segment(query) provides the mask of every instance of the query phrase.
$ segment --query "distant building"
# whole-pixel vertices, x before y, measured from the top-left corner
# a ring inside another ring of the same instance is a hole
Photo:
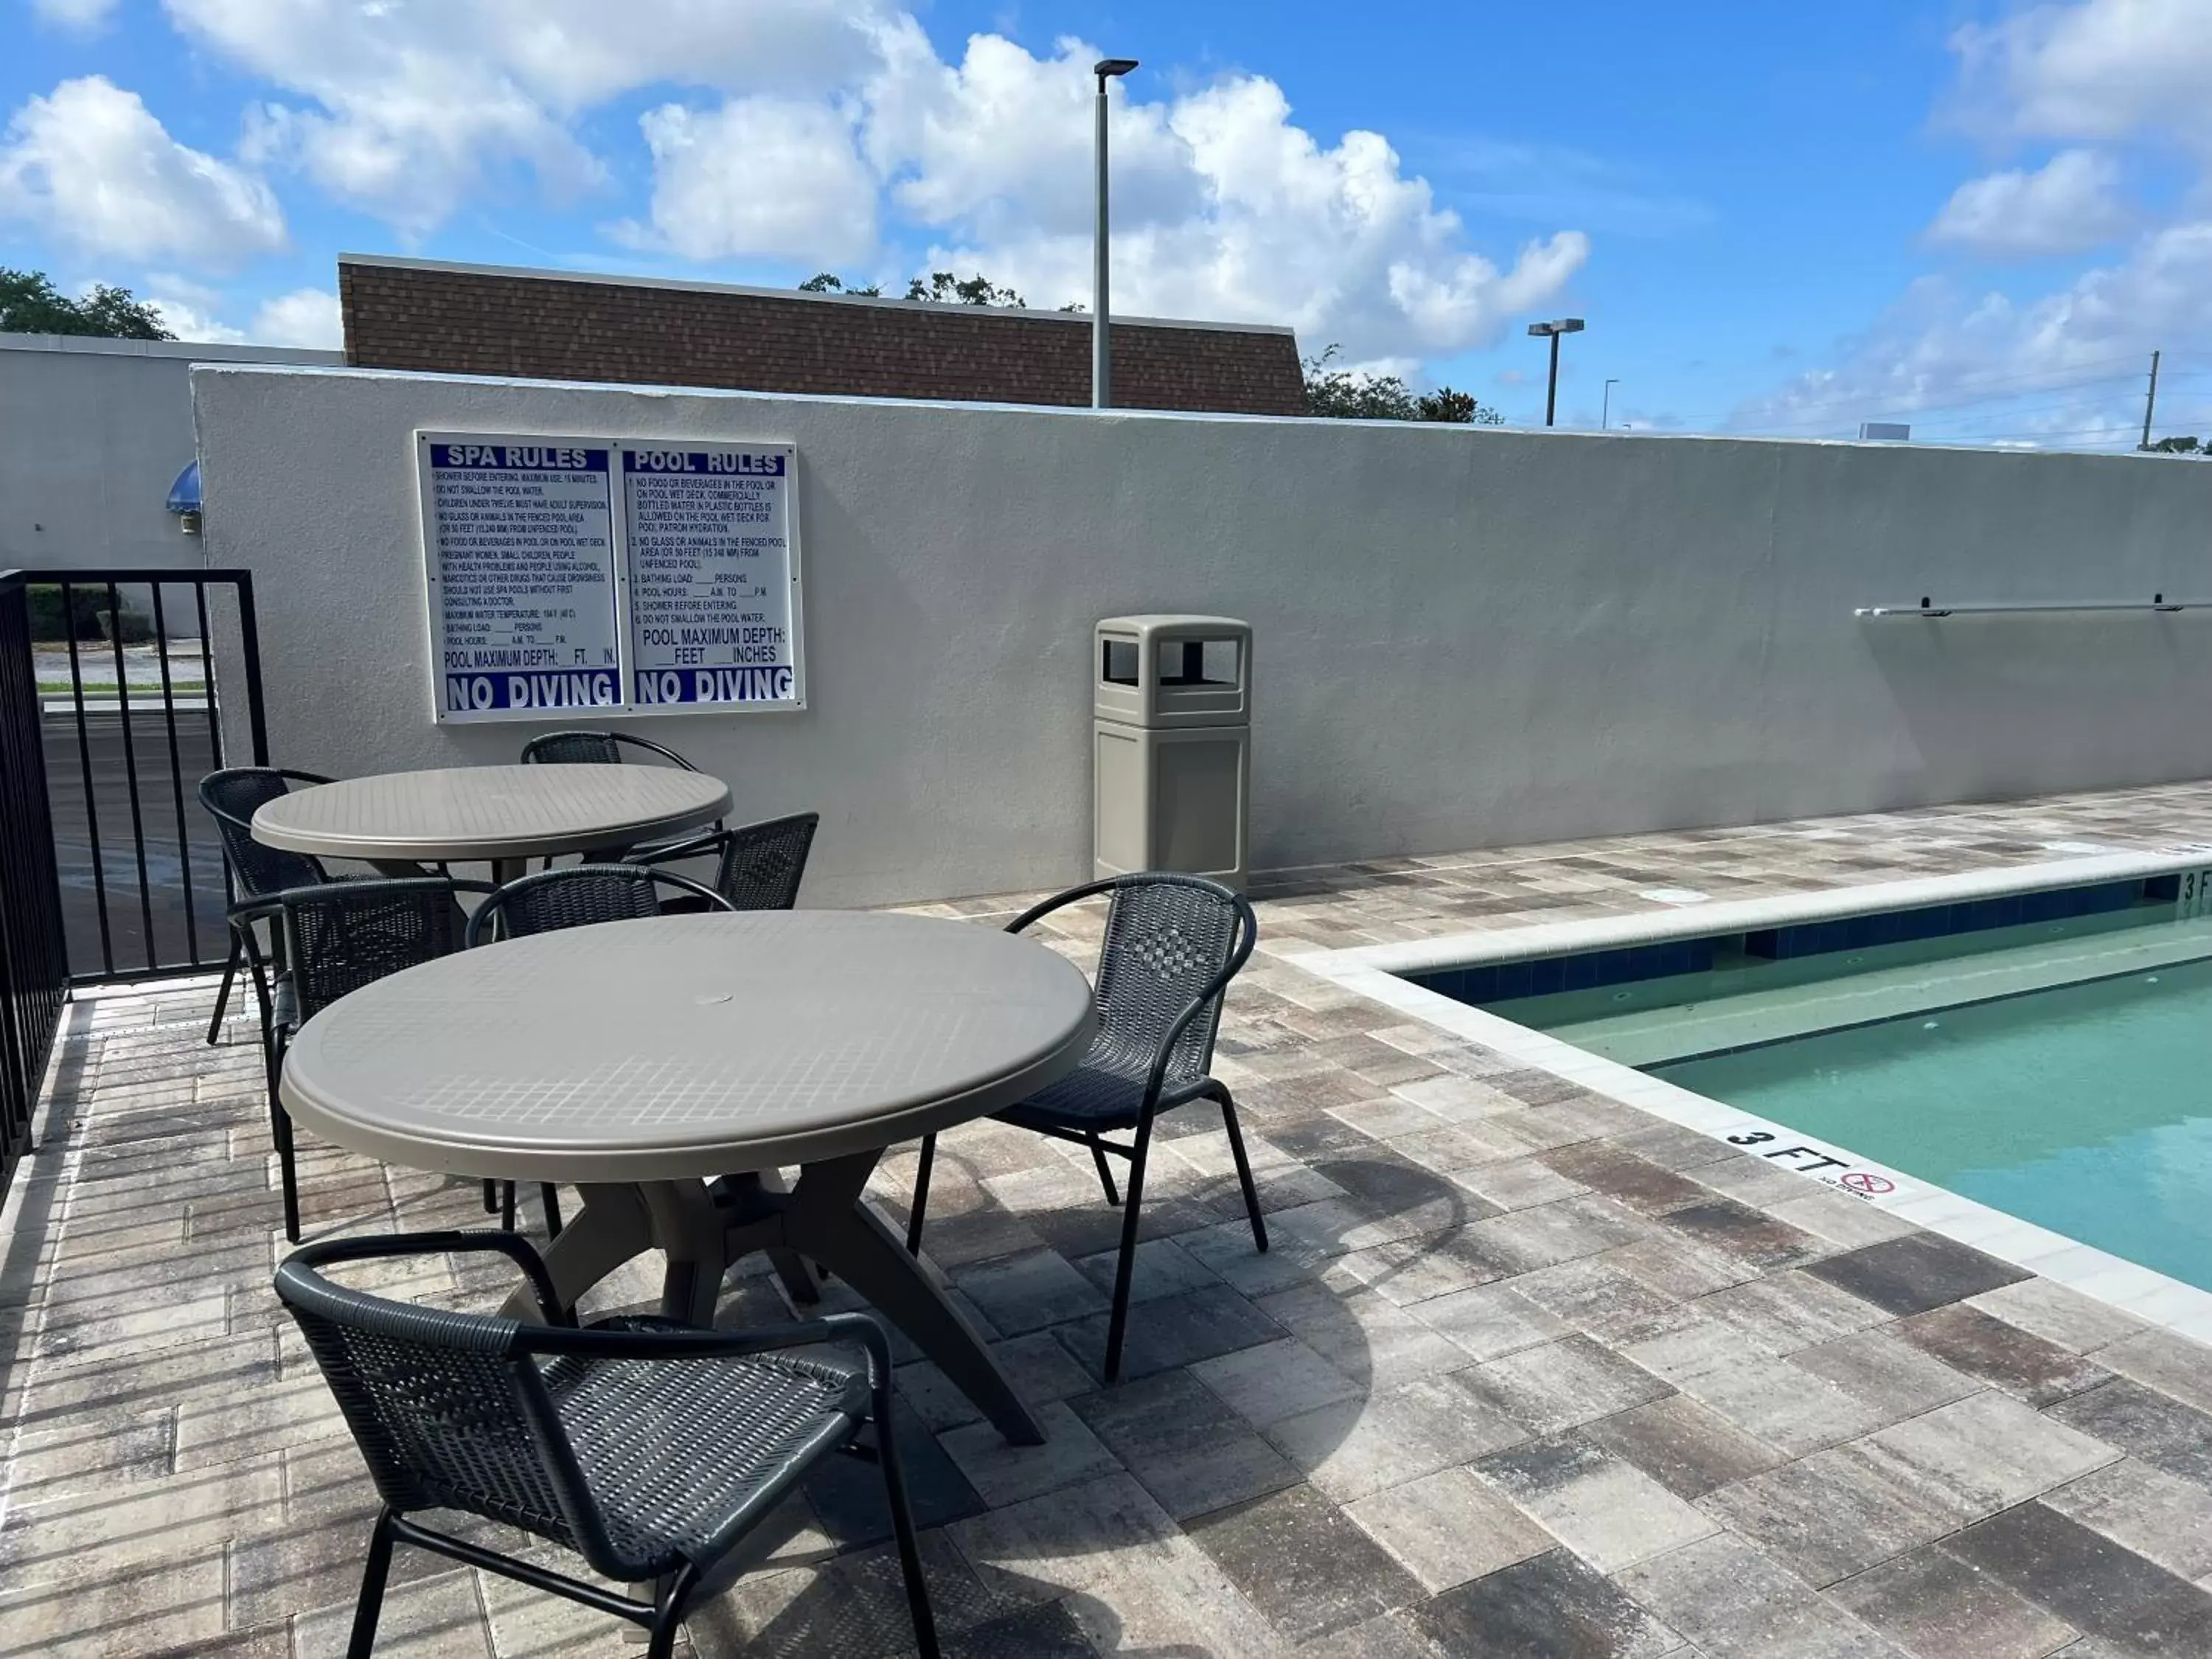
[[[682,385],[812,394],[1085,406],[1091,400],[1091,320],[1085,315],[342,254],[338,277],[348,362],[366,368],[639,384]],[[1276,415],[1304,413],[1304,378],[1294,332],[1285,327],[1115,317],[1113,331],[1115,403],[1127,407]]]
[[[189,372],[196,362],[261,362],[333,366],[344,361],[337,353],[263,346],[0,333],[0,568],[185,568],[204,562],[201,543],[185,533],[183,514],[171,511],[170,494],[196,453]]]
[[[1911,429],[1909,424],[1881,422],[1864,422],[1860,427],[1859,436],[1862,441],[1905,442],[1910,441]]]

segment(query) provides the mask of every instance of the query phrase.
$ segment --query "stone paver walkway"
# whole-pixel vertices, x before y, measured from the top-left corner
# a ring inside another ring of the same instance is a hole
[[[1194,1107],[1169,1120],[1152,1181],[1127,1381],[1095,1384],[1116,1224],[1080,1153],[991,1123],[944,1138],[927,1247],[1048,1425],[1047,1447],[1009,1449],[924,1361],[901,1366],[908,1456],[946,1651],[956,1656],[1243,1656],[2019,1659],[2212,1654],[2212,1369],[2204,1349],[1710,1140],[1364,1002],[1264,952],[1233,990],[1216,1068],[1239,1098],[1276,1244],[1254,1254],[1215,1115]],[[88,998],[70,1009],[47,1140],[21,1170],[0,1251],[0,1652],[315,1656],[342,1651],[374,1497],[333,1407],[268,1288],[282,1246],[251,1024],[203,1046],[207,990]],[[1281,873],[1257,884],[1266,951],[1382,942],[1650,908],[1660,887],[1752,897],[2131,848],[2212,842],[2212,785],[1649,837]],[[872,1470],[849,1465],[817,1478],[779,1519],[764,1563],[691,1621],[698,1654],[891,1656],[910,1650]],[[379,1653],[504,1656],[635,1652],[615,1621],[505,1582],[403,1552]],[[313,1231],[482,1224],[475,1188],[307,1144],[302,1198]],[[438,1261],[392,1280],[394,1290],[453,1305],[489,1307],[504,1291],[493,1274]],[[771,1277],[733,1279],[724,1322],[787,1317]],[[911,1149],[886,1159],[877,1189],[886,1216],[902,1221]],[[1012,899],[925,908],[1000,921]],[[641,1268],[614,1298],[649,1293]]]

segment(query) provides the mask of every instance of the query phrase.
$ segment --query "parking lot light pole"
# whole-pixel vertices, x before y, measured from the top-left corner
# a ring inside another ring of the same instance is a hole
[[[1126,75],[1139,66],[1138,59],[1105,58],[1094,64],[1097,88],[1095,107],[1096,223],[1094,254],[1093,408],[1107,408],[1111,404],[1109,299],[1109,112],[1108,81]]]
[[[1555,423],[1556,399],[1559,361],[1559,339],[1562,335],[1583,331],[1585,326],[1584,319],[1569,318],[1528,325],[1528,332],[1530,337],[1550,338],[1550,363],[1545,426],[1551,428]]]

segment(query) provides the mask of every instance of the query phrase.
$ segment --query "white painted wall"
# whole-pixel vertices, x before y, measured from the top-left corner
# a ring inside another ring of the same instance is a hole
[[[194,457],[189,374],[195,361],[342,363],[341,353],[82,337],[0,334],[0,568],[188,568],[203,562],[198,544],[183,535],[164,503],[177,474]]]
[[[732,782],[742,815],[823,811],[810,902],[843,903],[1049,886],[1088,872],[1090,626],[1099,615],[1176,610],[1244,616],[1257,629],[1253,810],[1256,867],[2129,784],[2212,775],[2212,613],[1859,622],[1856,605],[2212,595],[2212,466],[2140,459],[834,400],[337,372],[203,368],[193,375],[213,560],[257,572],[273,744],[281,763],[339,773],[509,759],[534,726],[434,726],[410,434],[417,427],[617,436],[780,439],[799,444],[811,710],[798,715],[693,715],[635,722]]]

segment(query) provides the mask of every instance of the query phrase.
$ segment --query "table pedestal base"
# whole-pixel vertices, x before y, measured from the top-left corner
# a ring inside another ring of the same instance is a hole
[[[757,1175],[726,1177],[713,1189],[698,1181],[583,1186],[581,1212],[546,1249],[544,1261],[563,1304],[573,1305],[584,1292],[648,1249],[665,1253],[662,1316],[701,1327],[710,1326],[728,1266],[755,1250],[769,1250],[796,1300],[818,1297],[805,1262],[816,1262],[843,1279],[919,1346],[1013,1444],[1042,1444],[1044,1435],[974,1330],[900,1242],[863,1203],[862,1194],[881,1152],[872,1151],[805,1165],[796,1186],[787,1194]],[[518,1297],[506,1310],[514,1317],[532,1316],[526,1297]]]

